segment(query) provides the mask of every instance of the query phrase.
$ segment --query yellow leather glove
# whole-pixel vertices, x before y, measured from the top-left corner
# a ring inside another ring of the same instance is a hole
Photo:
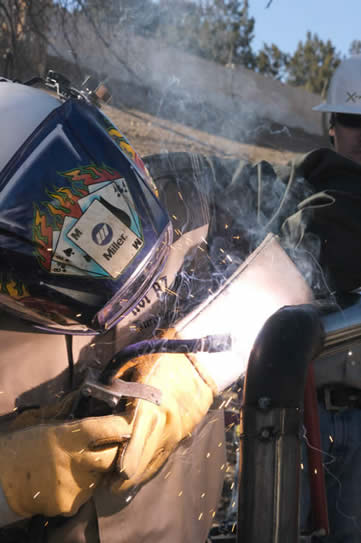
[[[119,468],[124,478],[114,478],[111,487],[112,492],[118,494],[143,483],[153,476],[160,468],[181,440],[191,434],[196,425],[201,421],[212,403],[216,388],[213,382],[197,364],[196,359],[190,355],[178,354],[155,354],[140,357],[129,362],[122,368],[117,377],[124,379],[146,384],[158,388],[162,393],[161,405],[158,406],[146,400],[129,400],[125,415],[132,426],[131,439],[124,445],[122,454],[119,459]]]
[[[5,434],[0,435],[0,483],[9,505],[14,512],[23,517],[28,517],[38,514],[49,516],[63,515],[68,516],[74,515],[82,504],[88,501],[105,473],[114,467],[119,447],[130,434],[130,428],[123,417],[112,415],[103,417],[86,418],[72,422],[62,423],[56,422],[32,426]]]
[[[6,431],[10,432],[22,429],[31,426],[36,426],[40,424],[46,424],[69,420],[75,400],[78,394],[76,390],[65,395],[51,404],[39,407],[28,408],[20,413],[13,412],[14,417],[6,423]]]

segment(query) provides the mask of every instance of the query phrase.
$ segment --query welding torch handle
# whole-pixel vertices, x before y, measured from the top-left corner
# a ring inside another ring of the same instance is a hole
[[[100,382],[106,385],[110,385],[121,367],[127,362],[132,359],[149,354],[162,353],[191,353],[204,352],[213,353],[225,351],[229,351],[232,346],[232,339],[230,335],[211,335],[200,338],[194,339],[161,339],[145,340],[128,346],[114,356],[104,369],[99,378]]]

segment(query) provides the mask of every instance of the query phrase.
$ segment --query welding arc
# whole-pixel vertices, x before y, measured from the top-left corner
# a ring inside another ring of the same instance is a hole
[[[121,367],[128,361],[134,358],[149,354],[162,353],[192,353],[203,352],[214,353],[232,350],[232,339],[230,335],[226,334],[224,335],[209,335],[201,338],[193,339],[160,339],[146,340],[127,346],[121,351],[117,353],[107,365],[100,376],[99,381],[104,384],[110,385]]]

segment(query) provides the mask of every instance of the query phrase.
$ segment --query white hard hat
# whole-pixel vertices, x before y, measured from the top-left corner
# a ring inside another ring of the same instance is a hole
[[[327,95],[327,101],[313,108],[313,110],[324,112],[330,112],[352,114],[356,114],[361,115],[361,55],[354,55],[340,63],[332,77]]]

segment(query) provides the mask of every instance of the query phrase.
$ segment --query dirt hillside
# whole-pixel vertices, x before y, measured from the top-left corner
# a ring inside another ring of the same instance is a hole
[[[252,161],[265,160],[277,163],[285,163],[294,157],[320,146],[327,146],[328,141],[320,137],[313,137],[298,130],[277,126],[267,126],[267,130],[259,131],[256,140],[251,143],[236,141],[184,125],[167,119],[159,118],[135,109],[118,109],[108,105],[103,107],[103,111],[129,140],[141,156],[163,152],[186,151],[226,157],[244,157]]]

